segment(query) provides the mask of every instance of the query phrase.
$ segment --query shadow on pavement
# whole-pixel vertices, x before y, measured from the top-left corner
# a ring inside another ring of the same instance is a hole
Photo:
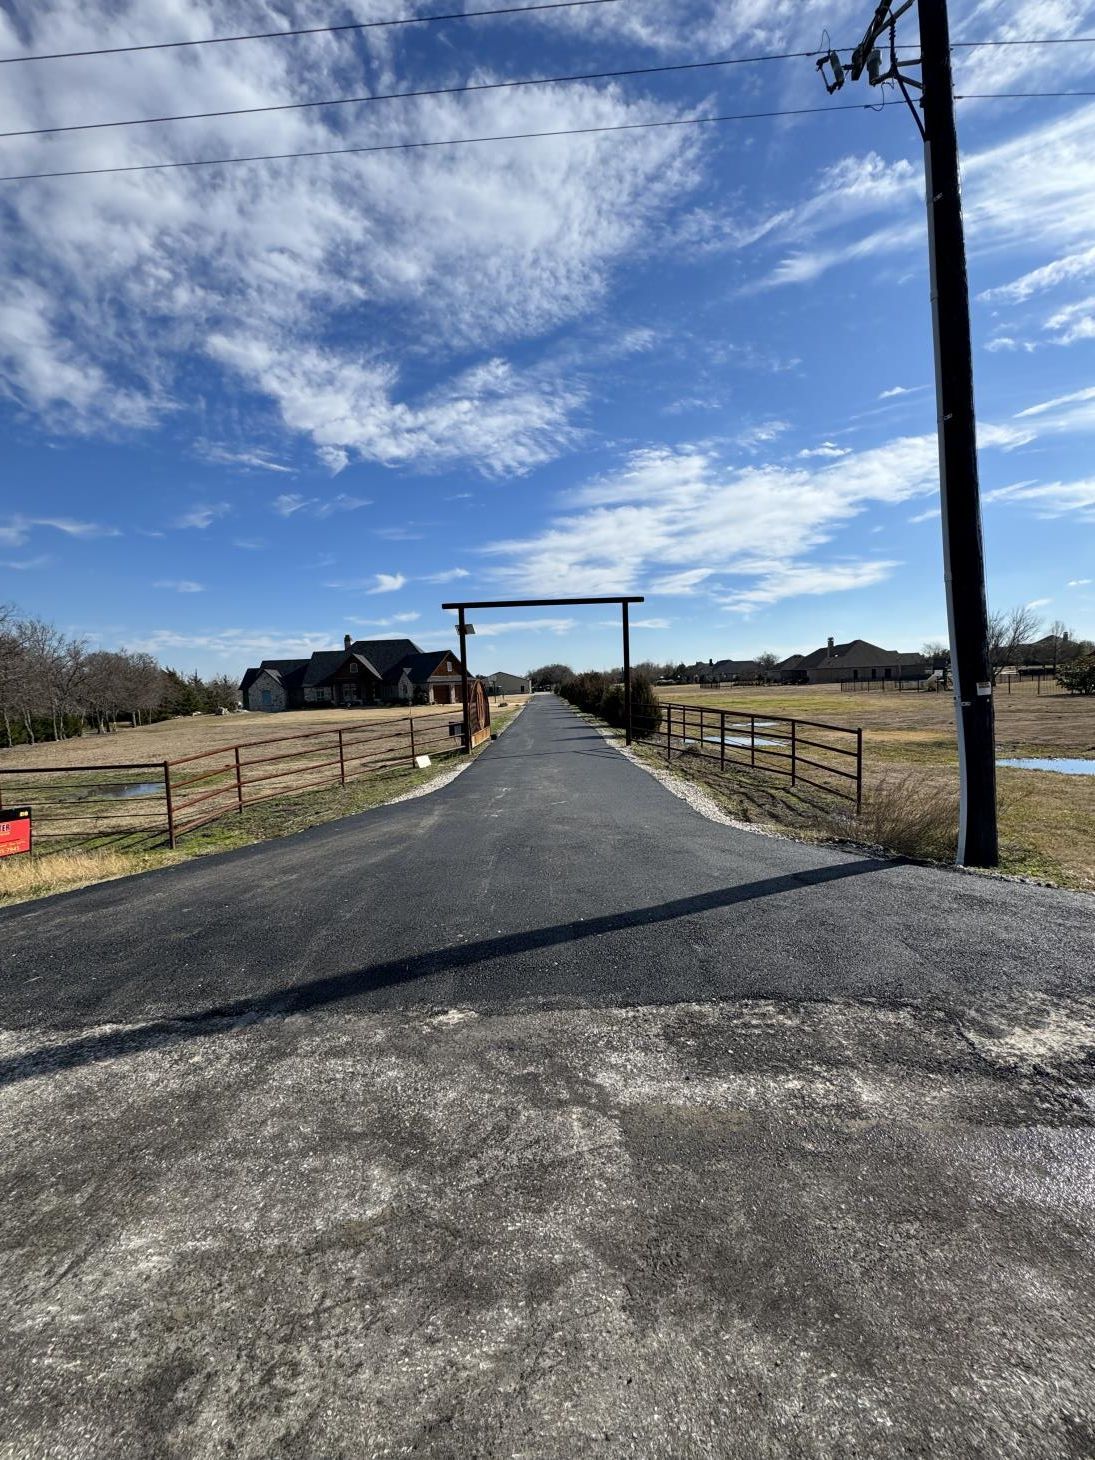
[[[40,1075],[102,1062],[223,1032],[224,1025],[243,1019],[250,1023],[308,1012],[384,988],[528,952],[679,919],[778,894],[892,868],[893,862],[865,859],[767,878],[642,908],[492,937],[476,942],[411,955],[236,1000],[194,1013],[160,1018],[128,1030],[83,1036],[27,1055],[0,1060],[0,1088]]]

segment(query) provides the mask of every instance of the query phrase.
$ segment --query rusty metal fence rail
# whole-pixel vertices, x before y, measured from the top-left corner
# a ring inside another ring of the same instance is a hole
[[[137,849],[162,842],[167,828],[166,803],[166,765],[162,762],[114,763],[57,768],[0,766],[0,808],[27,805],[33,809],[34,847],[39,853],[85,848]]]
[[[36,853],[101,849],[134,850],[166,843],[173,848],[181,838],[221,818],[267,800],[337,786],[388,770],[413,767],[420,754],[436,758],[464,750],[464,725],[459,705],[453,714],[394,717],[237,743],[184,757],[156,762],[42,767],[0,766],[0,808],[31,805]],[[485,728],[472,716],[473,736]]]
[[[710,707],[662,702],[663,723],[658,735],[668,760],[685,753],[717,762],[721,770],[748,769],[788,778],[791,786],[806,785],[852,802],[861,809],[863,786],[863,729],[778,716]]]
[[[174,760],[165,766],[168,828],[171,846],[181,837],[228,814],[269,799],[342,784],[383,770],[413,766],[418,755],[435,757],[464,749],[462,719],[405,716],[397,719],[268,738],[217,749]]]

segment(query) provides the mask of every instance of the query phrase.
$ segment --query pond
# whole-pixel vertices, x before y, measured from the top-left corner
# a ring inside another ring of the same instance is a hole
[[[749,735],[740,736],[727,735],[723,743],[728,746],[738,746],[749,747],[755,744],[756,748],[784,746],[785,742],[757,736],[754,741]],[[720,744],[720,737],[717,735],[705,735],[704,743]],[[686,738],[684,744],[689,745],[697,743],[694,739]]]
[[[1095,759],[1054,757],[1052,758],[1016,758],[998,759],[997,765],[1006,767],[1059,773],[1073,775],[1095,775]]]
[[[107,783],[91,789],[91,795],[96,798],[111,799],[130,799],[154,795],[163,795],[164,785],[162,781],[134,783]]]

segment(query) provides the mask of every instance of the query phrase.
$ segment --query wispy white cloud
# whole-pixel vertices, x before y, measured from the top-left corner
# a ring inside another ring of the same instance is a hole
[[[32,571],[44,568],[52,564],[54,560],[48,555],[40,555],[33,558],[17,560],[6,560],[0,563],[0,567],[17,572]]]
[[[1074,588],[1086,586],[1091,584],[1093,580],[1089,578],[1076,578],[1078,579],[1069,580],[1066,585],[1069,588]]]
[[[1034,509],[1039,516],[1050,518],[1076,514],[1081,521],[1095,521],[1095,478],[1070,482],[1022,482],[988,491],[983,500],[992,503],[1021,503]]]
[[[206,530],[216,521],[231,511],[231,504],[224,502],[196,505],[174,520],[172,526],[179,529],[191,529]]]
[[[1095,386],[1083,388],[1036,404],[1026,408],[1016,413],[1016,419],[1021,419],[1043,415],[1047,413],[1057,411],[1060,407],[1080,402],[1086,402],[1095,400]]]
[[[182,594],[192,594],[204,592],[205,588],[203,584],[190,580],[157,580],[152,586],[158,589],[167,590]]]
[[[0,522],[0,544],[17,547],[24,545],[36,528],[48,528],[77,539],[83,539],[121,536],[120,530],[116,527],[64,517],[33,517],[16,514]]]
[[[929,388],[925,385],[921,385],[909,387],[897,385],[880,392],[877,398],[880,400],[886,400],[920,392]]]
[[[728,595],[720,601],[724,607],[736,613],[749,613],[784,599],[806,595],[825,595],[870,587],[887,579],[898,563],[884,560],[857,562],[820,563],[789,565],[774,561],[757,560],[748,570],[754,581],[748,587]]]
[[[412,624],[419,620],[421,616],[418,612],[409,611],[382,618],[368,619],[350,617],[347,621],[355,626],[373,628],[388,628]]]
[[[422,577],[420,581],[436,584],[442,584],[470,577],[469,571],[459,566],[451,569],[445,570]]]
[[[1020,276],[1009,283],[984,290],[977,296],[981,302],[1022,302],[1034,295],[1057,287],[1061,284],[1095,275],[1095,245],[1088,248],[1065,255]]]
[[[633,453],[620,469],[592,480],[566,496],[566,511],[535,535],[489,543],[483,551],[498,564],[490,571],[499,580],[526,591],[609,594],[648,586],[651,592],[690,593],[717,576],[716,597],[728,608],[742,609],[788,596],[869,587],[883,580],[895,567],[891,558],[865,561],[858,557],[815,562],[813,555],[871,503],[897,504],[938,491],[938,455],[935,435],[899,437],[868,450],[852,452],[833,461],[737,465],[708,450],[654,448]],[[1032,439],[1031,429],[987,423],[978,431],[982,449],[1007,448]]]
[[[555,617],[545,617],[506,621],[495,621],[485,618],[475,621],[476,637],[488,638],[526,632],[535,634],[544,633],[563,634],[573,630],[579,625],[575,618]]]
[[[375,575],[374,584],[368,591],[374,594],[393,592],[402,589],[409,580],[401,573],[381,573]]]
[[[254,470],[285,474],[293,474],[294,468],[276,460],[267,453],[260,450],[236,450],[209,442],[200,442],[197,446],[198,453],[206,460],[217,464],[238,467],[244,470]]]
[[[826,441],[814,448],[804,448],[797,453],[798,459],[821,458],[839,458],[850,454],[852,448],[842,447],[830,441]]]
[[[320,519],[325,519],[339,512],[352,511],[372,504],[370,499],[361,498],[346,494],[340,494],[331,498],[306,497],[299,493],[281,493],[271,503],[272,508],[279,516],[290,517],[299,512]]]

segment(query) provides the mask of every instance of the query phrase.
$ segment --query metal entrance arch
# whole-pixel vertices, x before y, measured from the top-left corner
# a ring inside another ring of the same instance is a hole
[[[611,596],[607,597],[575,597],[520,600],[485,600],[443,603],[443,610],[455,610],[458,615],[457,630],[460,642],[461,682],[465,752],[471,754],[470,710],[466,642],[469,627],[466,620],[466,610],[503,609],[617,604],[621,606],[625,703],[625,736],[627,745],[632,744],[632,696],[629,627],[629,605],[644,603],[644,596]]]

